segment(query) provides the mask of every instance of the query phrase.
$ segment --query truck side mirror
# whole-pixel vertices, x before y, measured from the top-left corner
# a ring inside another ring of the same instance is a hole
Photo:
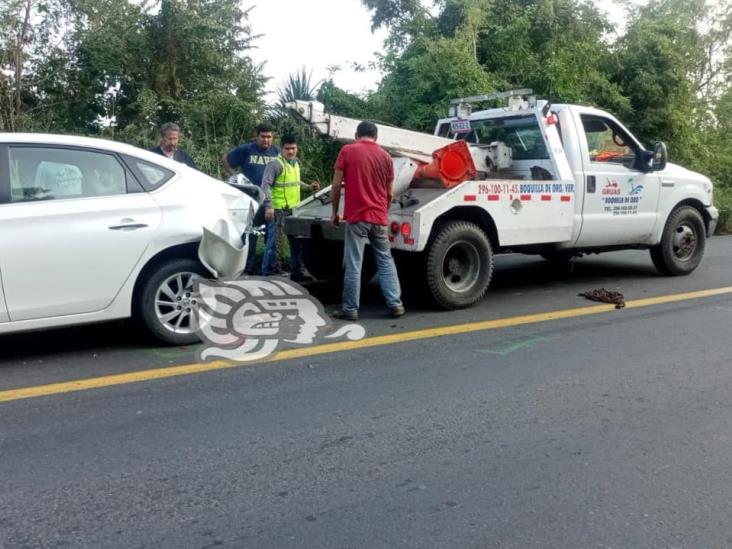
[[[651,168],[652,171],[661,171],[666,168],[667,160],[667,148],[664,142],[660,141],[655,143],[653,153]]]

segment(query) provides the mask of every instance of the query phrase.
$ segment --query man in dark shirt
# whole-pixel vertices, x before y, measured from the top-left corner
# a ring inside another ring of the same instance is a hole
[[[254,185],[261,186],[265,167],[270,162],[279,156],[281,149],[273,144],[273,128],[267,124],[259,124],[256,129],[256,137],[253,142],[240,145],[223,156],[221,160],[225,171],[230,175],[234,175],[239,169]]]
[[[361,273],[365,244],[370,243],[377,264],[379,283],[391,316],[396,318],[404,315],[405,311],[401,301],[401,290],[388,238],[388,212],[393,196],[392,185],[394,177],[393,161],[389,154],[376,143],[378,130],[375,124],[365,121],[358,124],[355,143],[346,145],[342,148],[336,161],[330,196],[332,201],[332,223],[337,226],[341,220],[339,209],[341,187],[345,181],[345,195],[344,216],[347,222],[345,230],[344,261],[345,266],[342,310],[336,313],[334,317],[349,320],[357,320],[360,296]]]
[[[261,187],[265,168],[267,164],[279,156],[280,152],[279,147],[273,145],[273,129],[270,125],[264,123],[257,125],[255,142],[240,145],[222,156],[221,161],[224,170],[230,175],[234,175],[239,169],[253,184]],[[257,234],[249,234],[249,249],[245,272],[250,275],[255,273],[255,263],[257,239]]]
[[[171,122],[167,122],[161,126],[160,131],[161,137],[159,146],[150,149],[151,152],[164,156],[185,164],[192,168],[197,169],[196,165],[190,155],[183,150],[178,148],[180,129],[178,125]]]

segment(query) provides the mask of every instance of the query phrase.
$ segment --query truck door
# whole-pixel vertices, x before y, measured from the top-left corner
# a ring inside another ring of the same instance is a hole
[[[604,246],[649,242],[657,220],[657,210],[660,192],[660,180],[657,173],[643,171],[643,148],[616,120],[597,111],[577,112],[578,120],[574,120],[578,129],[584,177],[584,200],[582,208],[582,228],[576,246]]]

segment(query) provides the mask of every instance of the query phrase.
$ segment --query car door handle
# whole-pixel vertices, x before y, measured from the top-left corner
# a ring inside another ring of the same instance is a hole
[[[661,182],[662,183],[662,187],[674,187],[675,185],[675,180],[669,179],[662,179]]]
[[[125,224],[111,226],[107,227],[112,230],[123,230],[128,231],[135,230],[148,227],[148,224],[138,223],[129,223]]]
[[[586,185],[587,193],[595,193],[596,191],[596,176],[592,175],[587,175],[586,181]]]

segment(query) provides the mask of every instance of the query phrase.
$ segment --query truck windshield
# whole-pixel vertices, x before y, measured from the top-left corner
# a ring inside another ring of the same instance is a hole
[[[466,132],[467,128],[460,128],[454,132],[449,130],[448,137],[465,140],[471,143],[482,144],[489,144],[495,141],[499,141],[512,148],[513,152],[513,160],[525,160],[548,159],[549,155],[544,140],[541,129],[534,115],[523,115],[504,118],[477,120],[470,120],[470,133],[459,133],[460,131]]]

